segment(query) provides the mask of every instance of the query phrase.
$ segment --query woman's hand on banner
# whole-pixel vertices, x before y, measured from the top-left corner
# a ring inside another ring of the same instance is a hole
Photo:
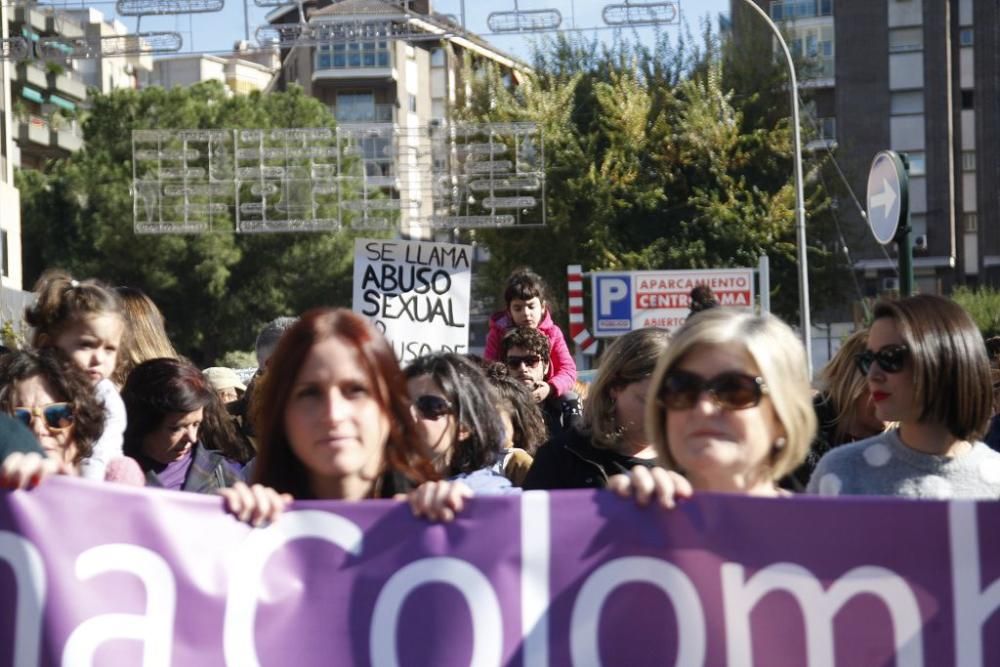
[[[654,498],[663,508],[670,509],[676,507],[676,500],[680,498],[689,498],[693,492],[690,482],[684,477],[676,472],[659,467],[648,468],[644,466],[635,466],[630,473],[611,476],[608,482],[607,488],[621,497],[633,497],[640,506],[645,506]]]
[[[272,522],[280,516],[293,499],[291,495],[286,493],[282,494],[269,487],[258,484],[248,485],[242,482],[237,482],[232,487],[219,490],[219,494],[223,497],[226,509],[240,520],[257,528]]]
[[[67,475],[75,474],[73,470],[67,463],[46,457],[34,452],[27,453],[13,452],[6,457],[0,467],[0,487],[7,489],[28,489],[33,488],[46,478],[52,475],[62,474]]]
[[[424,517],[431,521],[451,522],[464,507],[465,499],[474,495],[471,489],[462,482],[437,481],[439,482],[425,482],[406,496],[414,515],[418,517]]]

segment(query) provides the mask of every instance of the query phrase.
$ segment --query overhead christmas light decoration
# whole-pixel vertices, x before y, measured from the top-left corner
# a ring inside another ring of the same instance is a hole
[[[165,15],[218,12],[224,8],[224,0],[117,0],[116,9],[118,14],[126,16]]]
[[[260,45],[266,47],[291,48],[298,45],[300,41],[308,32],[309,28],[308,24],[297,23],[299,24],[284,24],[266,25],[258,27],[255,32],[255,38]]]
[[[0,60],[9,60],[13,61],[20,60],[24,60],[30,57],[31,53],[31,45],[25,37],[13,37],[0,39]]]
[[[37,56],[42,59],[82,59],[138,55],[151,55],[177,52],[182,48],[183,42],[181,34],[177,32],[149,32],[126,35],[116,35],[92,38],[71,38],[57,37],[41,38],[36,45]]]
[[[626,2],[622,4],[614,4],[605,6],[602,12],[602,17],[606,25],[613,26],[638,26],[659,25],[677,23],[679,19],[678,7],[676,2],[636,3]]]
[[[557,9],[523,10],[516,9],[514,11],[494,12],[489,14],[487,18],[487,24],[490,30],[495,33],[528,32],[536,32],[554,30],[558,29],[562,22],[562,15]]]

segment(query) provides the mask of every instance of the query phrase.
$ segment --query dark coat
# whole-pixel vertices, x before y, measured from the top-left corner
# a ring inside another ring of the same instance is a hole
[[[199,441],[194,447],[193,460],[180,491],[199,493],[215,493],[218,489],[231,487],[236,481],[244,481],[242,475],[235,470],[229,461],[220,452],[206,449]],[[147,487],[163,487],[157,475],[152,469],[146,468],[145,473]]]
[[[538,449],[535,455],[534,462],[525,479],[522,488],[526,490],[541,489],[605,488],[611,475],[627,473],[632,465],[644,465],[652,467],[656,460],[642,460],[625,457],[607,449],[594,447],[591,443],[590,436],[575,428],[567,430]]]

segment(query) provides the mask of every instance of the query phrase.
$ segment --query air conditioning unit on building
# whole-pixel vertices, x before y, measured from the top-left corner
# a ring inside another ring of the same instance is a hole
[[[895,277],[888,277],[882,279],[881,283],[881,287],[882,291],[890,291],[899,289],[899,279]]]

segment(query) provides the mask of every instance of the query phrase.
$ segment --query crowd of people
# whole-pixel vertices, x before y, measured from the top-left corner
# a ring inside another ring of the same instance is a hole
[[[7,488],[31,488],[53,474],[76,475],[96,481],[223,495],[229,512],[254,525],[275,520],[294,499],[406,499],[416,515],[449,522],[474,495],[510,494],[532,489],[605,488],[643,504],[655,501],[667,508],[699,492],[789,497],[797,493],[935,498],[997,498],[1000,494],[1000,454],[985,443],[997,441],[995,372],[984,340],[968,313],[946,298],[926,294],[877,304],[870,327],[849,337],[812,383],[803,347],[792,329],[776,317],[721,307],[706,286],[696,287],[688,321],[673,334],[652,327],[623,334],[602,352],[594,381],[582,387],[563,334],[553,321],[544,281],[526,268],[509,277],[501,310],[491,318],[484,356],[432,353],[401,367],[389,342],[366,319],[346,309],[321,308],[268,323],[257,338],[258,371],[247,384],[228,367],[198,368],[177,353],[167,336],[163,317],[152,300],[135,288],[112,288],[55,271],[42,275],[24,319],[33,328],[29,346],[0,356],[0,481]]]

